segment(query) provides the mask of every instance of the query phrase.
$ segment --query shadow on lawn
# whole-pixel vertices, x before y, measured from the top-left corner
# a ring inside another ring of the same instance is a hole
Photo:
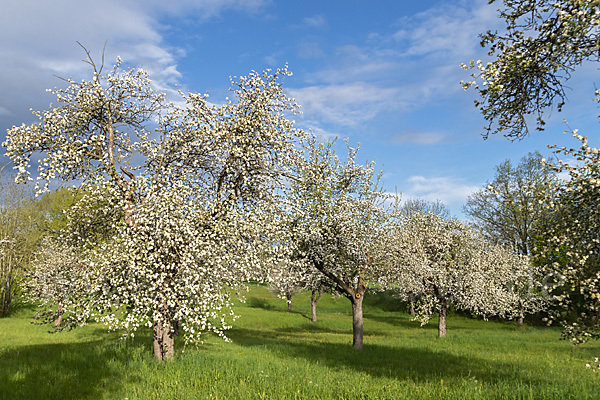
[[[443,350],[424,348],[389,346],[378,344],[365,344],[363,350],[357,352],[349,344],[311,340],[306,338],[307,333],[323,331],[323,328],[317,329],[313,327],[308,331],[301,329],[292,330],[288,329],[266,332],[244,329],[234,329],[227,334],[237,344],[250,347],[255,346],[265,347],[280,356],[292,358],[303,358],[311,362],[320,363],[335,369],[350,369],[376,377],[387,377],[402,380],[439,382],[440,378],[456,378],[475,379],[483,383],[493,383],[515,379],[516,366],[509,362],[492,361],[480,358],[455,355]],[[301,334],[305,339],[298,339]]]
[[[258,308],[266,310],[274,310],[276,307],[269,301],[265,299],[256,297],[247,297],[246,301],[246,305],[249,307],[254,308]]]
[[[411,329],[417,328],[427,330],[437,330],[437,317],[432,318],[432,320],[427,324],[421,326],[419,321],[413,321],[411,316],[407,314],[386,315],[384,316],[365,313],[364,316],[365,320],[371,320],[397,327]],[[448,330],[452,329],[449,326]],[[450,317],[448,320],[450,321]]]
[[[21,315],[33,315],[39,309],[35,305],[30,302],[25,301],[19,297],[15,297],[12,301],[10,305],[8,314],[0,314],[0,319],[5,318],[9,318]]]
[[[124,379],[133,379],[131,374],[126,378],[122,374],[131,358],[130,349],[138,345],[122,342],[109,340],[96,340],[80,343],[68,343],[22,346],[0,350],[0,399],[95,399],[118,392]]]

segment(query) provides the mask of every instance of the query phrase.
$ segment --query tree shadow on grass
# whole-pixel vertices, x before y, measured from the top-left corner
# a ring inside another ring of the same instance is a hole
[[[382,377],[419,382],[437,382],[441,379],[475,379],[487,385],[518,378],[523,382],[523,378],[515,375],[518,368],[510,362],[488,360],[476,357],[456,355],[446,351],[427,348],[402,347],[377,344],[367,344],[359,351],[353,349],[349,344],[309,339],[306,332],[298,331],[294,332],[287,329],[266,332],[246,329],[233,329],[228,335],[238,345],[250,347],[257,346],[267,348],[281,357],[302,358],[312,363],[324,364],[333,369],[340,370],[348,369],[376,377]],[[527,380],[525,384],[535,384]]]
[[[318,333],[337,334],[352,335],[352,328],[346,329],[337,329],[323,326],[316,323],[309,322],[291,327],[279,328],[272,330],[278,335],[285,335],[289,337],[297,337],[300,341],[302,337],[306,337],[306,333],[314,334]]]
[[[133,376],[129,370],[128,379],[122,376],[131,357],[127,348],[139,345],[103,339],[77,343],[43,344],[0,349],[0,399],[94,399],[104,397],[114,397],[124,383],[123,379],[133,380]]]
[[[20,297],[14,297],[10,305],[8,314],[0,314],[0,318],[9,318],[22,315],[33,315],[38,309],[35,304],[26,301]]]
[[[369,313],[365,313],[364,316],[365,319],[372,320],[380,323],[384,323],[396,327],[408,329],[414,329],[416,328],[428,330],[437,330],[437,318],[434,317],[428,324],[421,326],[419,321],[413,321],[412,316],[408,315],[388,315],[384,316],[378,315],[374,315]]]
[[[254,308],[258,308],[266,310],[274,310],[277,308],[269,301],[261,298],[255,297],[247,297],[246,301],[246,305],[249,307]]]
[[[407,314],[393,315],[386,315],[384,316],[365,313],[365,319],[376,321],[380,323],[384,323],[392,326],[404,329],[413,329],[417,328],[423,330],[430,331],[438,331],[438,317],[436,314],[427,324],[421,325],[419,320],[412,320],[412,316]],[[482,325],[474,324],[472,320],[467,320],[466,317],[458,316],[451,316],[447,318],[447,329],[449,336],[453,332],[466,330],[471,331],[478,329],[484,329]],[[517,327],[503,321],[485,321],[486,324],[495,324],[493,328],[510,331],[514,331]]]

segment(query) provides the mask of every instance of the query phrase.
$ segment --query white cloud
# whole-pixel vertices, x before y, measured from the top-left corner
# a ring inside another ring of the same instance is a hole
[[[325,56],[325,54],[319,45],[319,44],[312,42],[306,42],[300,44],[298,48],[298,57],[305,59],[317,58],[321,58]]]
[[[403,52],[407,55],[423,55],[439,52],[463,55],[470,52],[477,47],[478,41],[473,39],[480,33],[499,25],[495,6],[480,2],[471,3],[467,5],[464,1],[457,4],[442,4],[408,18],[403,18],[397,22],[402,28],[390,36],[397,42],[404,43],[406,48]]]
[[[302,105],[304,112],[312,116],[319,116],[325,120],[345,126],[353,126],[359,123],[373,119],[381,110],[401,109],[409,105],[407,99],[403,99],[402,93],[396,88],[387,88],[364,82],[354,82],[347,84],[339,84],[312,86],[288,90],[291,94]]]
[[[350,60],[347,65],[329,67],[315,72],[308,77],[308,81],[312,83],[324,82],[330,84],[334,83],[338,84],[350,82],[357,80],[371,79],[376,80],[384,76],[388,76],[404,72],[407,67],[399,62],[387,59],[378,59],[374,57],[365,56],[360,63],[357,58],[353,58],[354,61]]]
[[[412,176],[407,180],[407,184],[402,191],[403,196],[411,198],[422,198],[431,201],[439,200],[451,208],[455,212],[465,203],[468,196],[474,192],[480,189],[480,187],[466,183],[464,180],[451,177],[436,177]]]
[[[444,141],[445,135],[439,133],[417,132],[407,132],[396,135],[392,138],[392,142],[397,143],[411,143],[423,145],[431,145],[438,144]]]
[[[203,22],[212,18],[217,17],[225,10],[236,10],[248,13],[257,13],[271,0],[181,0],[166,2],[163,0],[128,0],[124,1],[133,4],[138,9],[145,9],[154,15],[162,13],[179,16],[184,15],[194,17]]]
[[[323,141],[327,141],[337,139],[343,136],[339,133],[330,131],[326,129],[321,127],[318,122],[314,121],[307,121],[302,123],[301,124],[303,130],[312,132],[319,140]]]
[[[326,21],[324,17],[321,15],[316,15],[316,16],[304,18],[303,23],[309,26],[316,27],[322,27],[326,25]]]
[[[283,56],[284,52],[282,51],[278,51],[264,57],[264,60],[268,65],[273,66],[280,66],[282,63],[280,58]]]
[[[456,3],[442,3],[412,17],[399,20],[400,29],[382,26],[380,32],[371,32],[363,43],[348,43],[337,48],[335,54],[325,58],[326,67],[309,75],[306,79],[307,87],[296,89],[292,91],[311,118],[322,118],[324,122],[332,122],[347,126],[354,126],[374,119],[382,112],[404,113],[463,93],[459,82],[470,75],[458,66],[472,57],[479,58],[484,51],[480,48],[477,38],[478,34],[497,23],[497,14],[493,6],[472,0],[466,0]],[[413,141],[424,144],[438,143],[443,138],[437,134],[429,134],[418,137],[398,137],[398,141]],[[462,96],[465,102],[470,99],[466,96]]]
[[[158,0],[105,0],[100,2],[87,0],[74,1],[68,0],[23,0],[4,2],[0,17],[0,37],[11,39],[0,41],[0,91],[4,94],[0,100],[0,107],[9,118],[2,118],[2,128],[32,119],[28,108],[38,109],[47,107],[49,98],[44,89],[62,85],[53,75],[78,79],[89,75],[90,66],[80,61],[85,57],[85,52],[76,44],[77,40],[88,49],[96,62],[101,63],[102,50],[106,42],[105,65],[110,68],[118,55],[128,64],[148,70],[156,88],[173,93],[173,87],[181,77],[178,67],[178,58],[186,54],[182,49],[170,47],[163,40],[163,28],[159,20],[166,14],[186,17],[201,22],[217,17],[224,11],[230,9],[250,13],[258,12],[268,0],[180,0],[173,2]]]

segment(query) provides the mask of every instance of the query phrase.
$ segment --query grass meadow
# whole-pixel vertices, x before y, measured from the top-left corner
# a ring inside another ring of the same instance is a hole
[[[351,308],[348,300],[324,295],[318,305],[318,323],[310,322],[310,302],[308,293],[294,296],[292,312],[287,311],[287,305],[262,287],[254,286],[246,296],[246,303],[236,307],[239,318],[228,333],[231,343],[209,336],[203,345],[185,347],[176,342],[175,360],[161,363],[155,361],[151,352],[151,331],[143,331],[133,340],[119,340],[119,333],[108,333],[102,325],[92,325],[69,332],[49,333],[49,327],[30,324],[33,308],[21,305],[7,318],[0,319],[0,399],[354,399],[600,399],[600,374],[585,368],[585,363],[600,355],[600,343],[594,342],[577,347],[559,339],[561,333],[557,328],[534,327],[519,328],[512,322],[489,322],[452,315],[448,318],[448,338],[438,340],[436,320],[423,327],[399,310],[399,304],[387,294],[366,295],[364,306],[365,345],[362,351],[352,349]]]

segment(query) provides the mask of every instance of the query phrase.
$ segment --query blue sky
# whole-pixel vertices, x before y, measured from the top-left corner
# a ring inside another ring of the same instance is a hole
[[[395,188],[406,197],[420,197],[445,202],[455,216],[463,217],[461,209],[468,195],[494,177],[495,166],[507,159],[517,161],[531,150],[549,154],[546,144],[574,146],[578,143],[564,132],[563,119],[589,137],[591,145],[597,145],[597,104],[592,101],[597,70],[594,65],[583,65],[568,84],[568,104],[562,113],[552,112],[545,132],[533,134],[521,141],[511,142],[501,136],[482,140],[484,120],[473,105],[476,93],[463,91],[458,82],[469,74],[460,68],[459,63],[485,58],[485,51],[479,47],[478,33],[502,27],[496,11],[499,5],[480,0],[434,1],[192,0],[105,0],[101,2],[60,0],[50,2],[38,0],[4,2],[0,20],[0,130],[2,137],[11,125],[35,122],[28,109],[45,109],[53,99],[44,89],[63,85],[55,76],[84,78],[90,70],[81,60],[85,55],[75,41],[82,42],[98,59],[106,41],[106,63],[111,64],[118,54],[128,63],[148,70],[156,85],[173,94],[176,88],[200,92],[209,91],[213,102],[219,103],[228,95],[229,77],[245,75],[252,70],[281,67],[287,62],[294,75],[285,81],[286,91],[302,105],[303,114],[296,119],[297,125],[324,137],[349,138],[351,145],[361,144],[362,157],[373,159],[384,172],[384,186],[392,192]]]

